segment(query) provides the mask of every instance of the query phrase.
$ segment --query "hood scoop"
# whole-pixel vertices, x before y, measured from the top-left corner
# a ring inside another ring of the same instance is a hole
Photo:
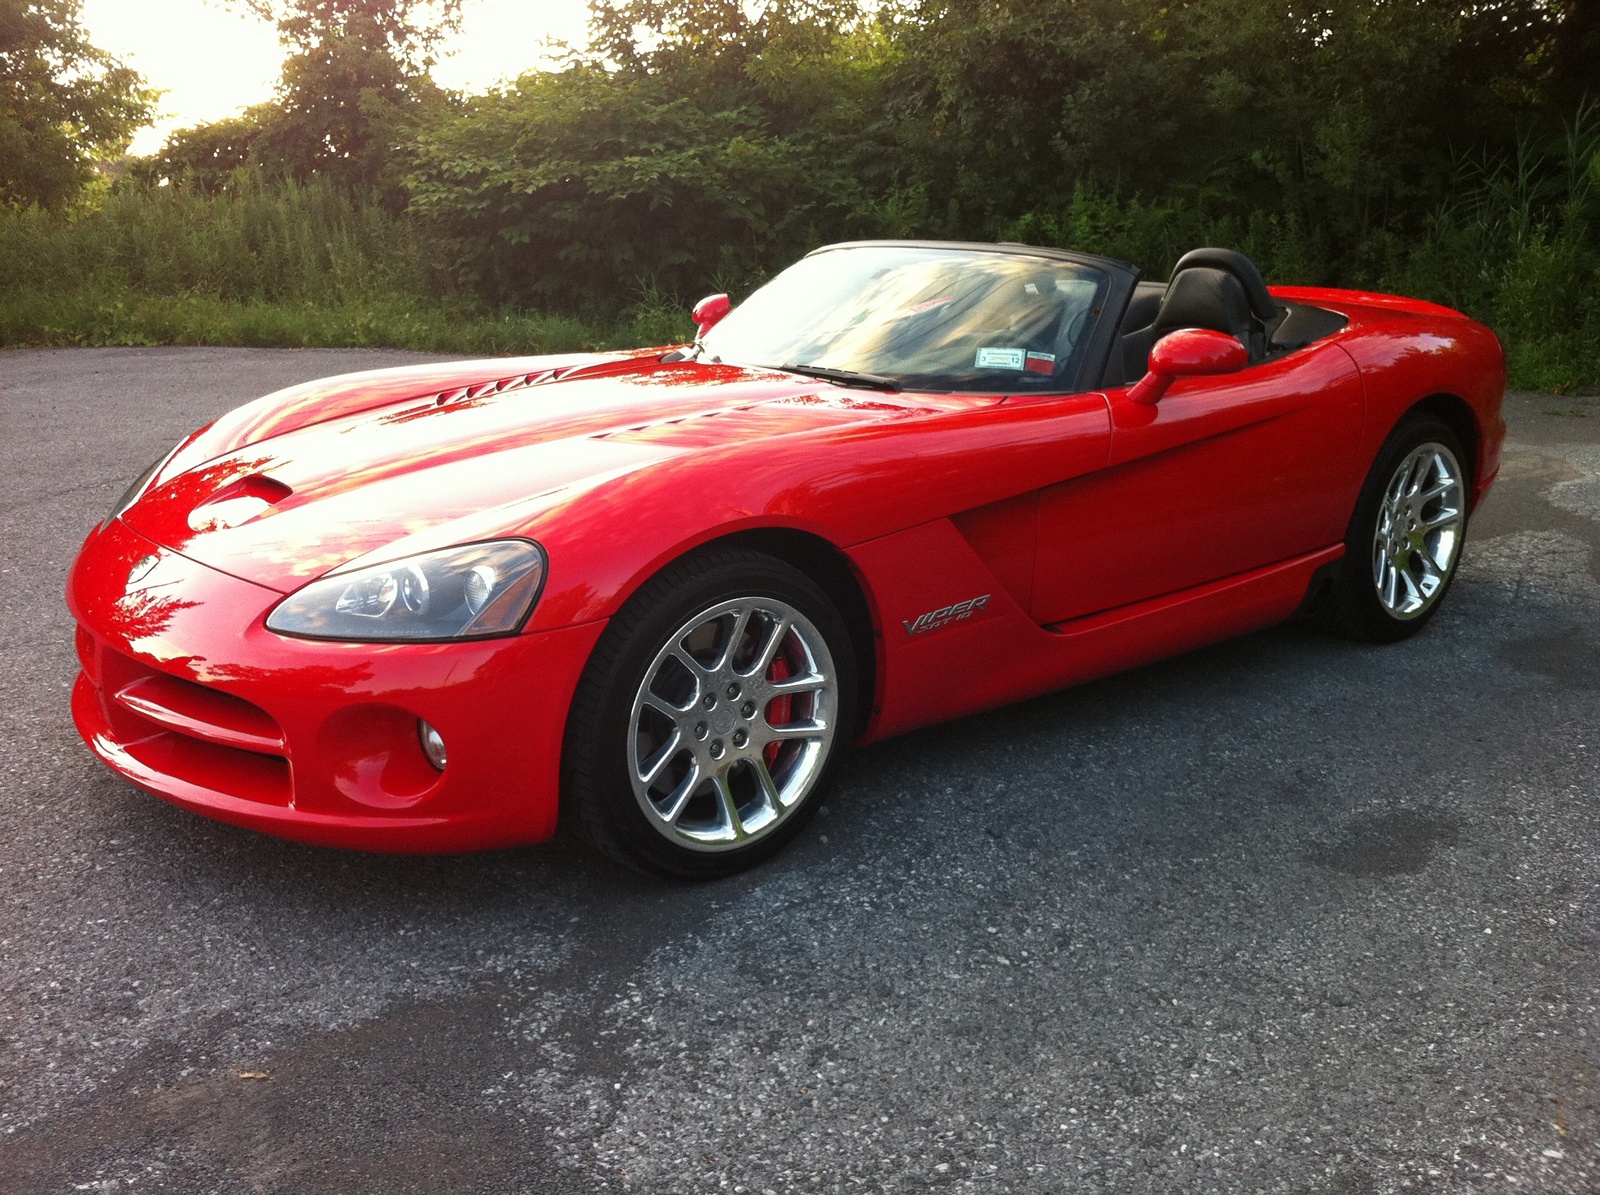
[[[260,516],[294,492],[288,485],[264,474],[257,473],[245,476],[223,487],[188,513],[187,522],[191,531],[201,533],[238,527]]]

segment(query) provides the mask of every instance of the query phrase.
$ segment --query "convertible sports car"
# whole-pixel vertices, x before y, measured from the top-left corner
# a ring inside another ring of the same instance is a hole
[[[799,832],[846,748],[1137,665],[1302,614],[1347,634],[1388,642],[1417,632],[1439,609],[1458,561],[1468,516],[1496,475],[1502,441],[1503,352],[1490,331],[1441,306],[1371,293],[1266,287],[1250,260],[1229,250],[1196,249],[1161,286],[1114,259],[1026,246],[872,241],[818,249],[731,310],[726,295],[699,304],[697,342],[674,349],[452,363],[347,375],[282,390],[220,417],[147,471],[87,539],[67,585],[82,666],[71,708],[90,749],[132,783],[200,814],[309,842],[385,851],[452,851],[536,842],[553,833],[559,810],[596,846],[631,865],[688,878],[727,874],[768,856]]]

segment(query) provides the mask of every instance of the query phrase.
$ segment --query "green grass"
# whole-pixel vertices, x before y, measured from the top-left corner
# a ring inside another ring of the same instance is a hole
[[[200,294],[157,296],[80,290],[54,293],[15,293],[0,295],[0,347],[140,345],[224,345],[262,347],[378,347],[488,355],[563,352],[654,343],[682,342],[684,335],[661,338],[645,334],[638,321],[603,329],[576,319],[535,312],[492,315],[469,312],[451,305],[399,296],[325,303],[228,300]]]

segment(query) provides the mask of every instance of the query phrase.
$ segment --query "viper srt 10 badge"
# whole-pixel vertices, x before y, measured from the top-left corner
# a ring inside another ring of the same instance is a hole
[[[901,620],[908,636],[915,636],[942,628],[956,621],[965,619],[983,608],[992,595],[986,594],[919,615],[914,621]]]

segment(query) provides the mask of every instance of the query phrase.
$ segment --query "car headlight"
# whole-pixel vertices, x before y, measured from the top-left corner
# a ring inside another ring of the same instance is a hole
[[[539,594],[545,575],[545,554],[536,544],[525,540],[504,540],[456,546],[378,565],[330,573],[289,596],[272,611],[266,622],[268,629],[289,635],[348,641],[434,641],[514,634],[525,620]]]

